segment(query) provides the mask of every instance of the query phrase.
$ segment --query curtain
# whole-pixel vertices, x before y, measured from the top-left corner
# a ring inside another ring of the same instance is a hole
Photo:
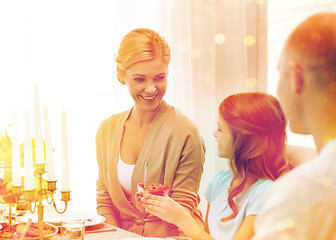
[[[266,1],[198,0],[180,0],[178,1],[167,1],[165,6],[160,6],[165,10],[169,9],[169,23],[167,23],[169,30],[166,34],[169,38],[172,49],[172,60],[173,78],[169,79],[173,82],[171,90],[175,104],[187,113],[196,121],[207,146],[206,159],[200,192],[201,194],[218,169],[227,168],[226,161],[217,157],[217,142],[213,135],[217,124],[217,113],[220,102],[226,97],[231,94],[248,91],[267,91],[267,63],[266,58],[267,30]],[[204,201],[202,207],[204,211]]]
[[[56,167],[60,169],[60,117],[59,110],[64,106],[68,114],[68,124],[71,197],[71,204],[77,206],[85,206],[85,210],[95,210],[95,181],[97,177],[97,169],[95,155],[95,133],[100,122],[111,114],[125,110],[132,106],[132,100],[125,86],[121,85],[116,78],[114,55],[123,36],[132,29],[140,27],[152,28],[165,37],[172,50],[172,59],[169,68],[168,87],[165,99],[168,103],[178,108],[195,121],[207,146],[206,160],[200,193],[218,169],[227,168],[226,161],[217,157],[217,142],[213,135],[216,128],[218,104],[227,96],[234,93],[248,91],[266,91],[266,2],[261,0],[151,0],[77,1],[72,0],[55,2],[37,1],[0,1],[0,74],[1,88],[0,101],[3,114],[0,121],[1,133],[11,121],[11,112],[12,104],[16,104],[24,108],[33,109],[33,84],[38,82],[40,89],[40,102],[49,106],[53,145],[55,149]],[[24,124],[21,116],[21,139]]]

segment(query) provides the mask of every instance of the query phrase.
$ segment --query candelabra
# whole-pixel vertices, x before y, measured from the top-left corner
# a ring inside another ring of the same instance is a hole
[[[39,181],[37,192],[37,199],[34,195],[35,190],[22,190],[22,186],[13,186],[12,191],[12,198],[14,201],[9,201],[9,226],[11,229],[12,223],[12,215],[11,208],[13,203],[17,204],[20,197],[23,193],[24,199],[28,204],[28,208],[31,213],[35,213],[37,210],[38,221],[39,235],[39,239],[43,240],[43,220],[44,210],[43,199],[45,198],[47,203],[53,205],[53,207],[57,213],[62,214],[67,210],[68,205],[68,201],[70,201],[70,191],[61,191],[61,200],[64,201],[64,208],[61,210],[59,210],[54,199],[54,195],[56,190],[56,181],[47,181],[47,189],[43,188],[43,180],[42,176],[45,172],[45,163],[39,163],[35,165],[35,172],[38,177],[38,183]],[[5,172],[5,180],[11,177],[11,173]]]

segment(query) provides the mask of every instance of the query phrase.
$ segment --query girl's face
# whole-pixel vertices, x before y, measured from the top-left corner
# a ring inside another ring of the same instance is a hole
[[[160,59],[155,59],[132,64],[126,71],[124,80],[134,101],[135,106],[138,110],[145,111],[155,111],[159,107],[167,88],[167,83],[168,67],[167,63]]]
[[[219,112],[218,121],[218,127],[217,129],[214,133],[215,138],[217,139],[218,145],[218,156],[222,158],[231,158],[231,153],[233,141],[232,136],[231,130],[229,128],[226,122],[223,118]]]

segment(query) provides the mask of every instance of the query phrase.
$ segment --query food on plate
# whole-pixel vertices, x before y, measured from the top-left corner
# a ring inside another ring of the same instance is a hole
[[[1,224],[3,227],[0,232],[0,239],[19,239],[24,230],[25,226],[26,223],[22,222],[23,223],[14,224],[10,230],[9,228],[9,224],[6,222],[2,222]],[[39,237],[39,233],[38,224],[36,223],[32,223],[25,236],[25,239],[38,239]],[[43,229],[43,237],[48,238],[56,234],[58,230],[57,228],[49,224],[45,223]]]
[[[148,193],[156,195],[160,195],[162,196],[167,195],[170,188],[168,185],[156,184],[150,184],[146,185],[142,184],[138,184],[138,190],[139,192]]]

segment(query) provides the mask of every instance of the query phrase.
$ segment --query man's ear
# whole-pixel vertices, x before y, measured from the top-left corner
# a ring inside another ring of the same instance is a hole
[[[304,87],[304,79],[302,66],[299,64],[294,62],[294,63],[291,64],[291,69],[293,76],[291,83],[291,88],[294,93],[301,93]]]

